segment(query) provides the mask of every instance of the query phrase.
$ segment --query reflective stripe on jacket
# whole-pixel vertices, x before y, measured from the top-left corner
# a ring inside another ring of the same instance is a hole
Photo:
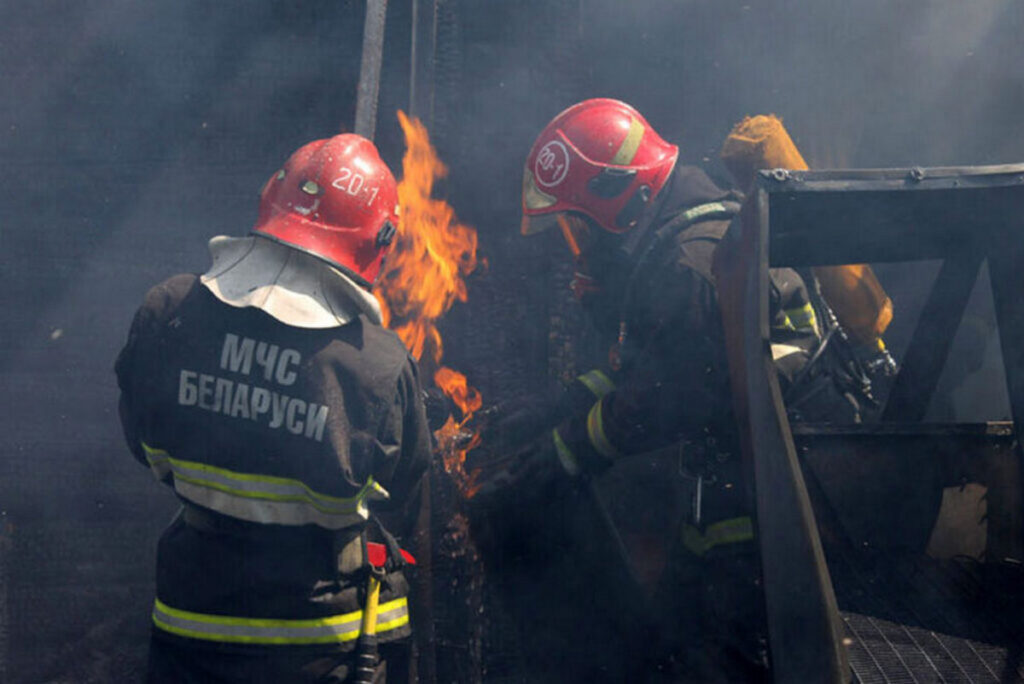
[[[299,620],[265,619],[204,614],[172,608],[157,598],[154,605],[152,619],[155,626],[163,631],[183,637],[223,643],[275,645],[350,644],[359,638],[363,611],[359,610],[329,617]],[[382,637],[409,624],[408,602],[405,596],[380,605],[378,610],[377,634]]]
[[[366,500],[386,500],[388,492],[370,477],[356,496],[345,498],[330,496],[316,492],[301,480],[238,472],[205,464],[172,458],[166,451],[154,448],[144,442],[142,446],[152,471],[159,480],[165,480],[170,474],[175,492],[184,499],[232,518],[263,524],[296,525],[313,524],[334,530],[366,522],[369,515]]]

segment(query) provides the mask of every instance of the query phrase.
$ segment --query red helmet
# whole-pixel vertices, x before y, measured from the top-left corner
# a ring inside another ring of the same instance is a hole
[[[568,108],[553,119],[535,141],[526,162],[523,185],[523,234],[531,234],[551,227],[560,212],[577,211],[587,215],[608,231],[622,233],[634,227],[644,208],[665,184],[678,157],[678,147],[665,142],[642,116],[631,105],[612,99],[590,99]]]
[[[275,240],[315,256],[340,269],[364,287],[370,288],[379,274],[384,257],[395,234],[398,218],[398,202],[396,181],[372,142],[358,135],[344,134],[306,144],[293,154],[281,169],[268,180],[261,193],[259,215],[251,232]]]

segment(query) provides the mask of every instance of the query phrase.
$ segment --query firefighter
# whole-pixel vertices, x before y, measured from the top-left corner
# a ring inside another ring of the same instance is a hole
[[[648,623],[641,648],[626,656],[635,675],[637,652],[656,653],[658,642],[668,645],[650,664],[652,671],[679,668],[702,678],[716,671],[727,680],[758,678],[766,671],[757,562],[749,496],[740,468],[713,265],[715,250],[740,206],[741,195],[717,187],[702,170],[679,163],[679,148],[665,141],[631,105],[611,99],[590,99],[561,112],[539,135],[526,160],[522,192],[524,236],[552,229],[560,232],[576,264],[571,288],[609,349],[607,362],[577,377],[563,392],[544,398],[530,397],[498,407],[482,427],[482,441],[471,463],[479,469],[480,505],[492,510],[523,510],[530,494],[548,501],[565,499],[554,491],[580,490],[577,484],[599,476],[631,456],[675,445],[679,470],[692,480],[692,506],[670,544],[671,558],[656,585],[635,590],[658,598],[642,610]],[[818,325],[801,278],[791,270],[772,271],[772,306],[779,357],[803,358],[818,340]],[[692,642],[684,665],[671,650],[684,637]],[[644,497],[644,492],[620,493],[615,498]]]
[[[179,274],[152,288],[134,318],[127,341],[116,362],[122,424],[131,453],[176,493],[183,507],[159,540],[149,671],[150,682],[328,682],[393,680],[405,656],[403,644],[410,632],[405,565],[410,561],[376,516],[412,502],[428,462],[430,443],[416,365],[398,337],[381,326],[381,310],[371,291],[393,237],[398,218],[396,182],[371,141],[347,133],[309,143],[296,151],[262,188],[257,221],[248,237],[215,237],[209,243],[213,264],[204,275]]]

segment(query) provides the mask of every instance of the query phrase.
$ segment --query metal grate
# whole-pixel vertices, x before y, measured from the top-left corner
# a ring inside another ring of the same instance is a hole
[[[907,557],[854,555],[830,549],[830,566],[847,631],[851,668],[860,684],[918,682],[1024,682],[1024,608],[1021,570],[997,565],[985,565],[969,559],[940,561],[921,556]]]

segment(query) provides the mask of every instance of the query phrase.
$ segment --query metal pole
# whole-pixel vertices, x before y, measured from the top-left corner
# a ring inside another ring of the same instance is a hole
[[[412,0],[412,17],[410,55],[410,88],[409,113],[424,123],[430,130],[433,126],[434,86],[434,74],[436,58],[438,0]]]
[[[360,74],[357,94],[354,133],[372,140],[375,134],[376,116],[378,100],[387,4],[387,0],[367,0]]]

